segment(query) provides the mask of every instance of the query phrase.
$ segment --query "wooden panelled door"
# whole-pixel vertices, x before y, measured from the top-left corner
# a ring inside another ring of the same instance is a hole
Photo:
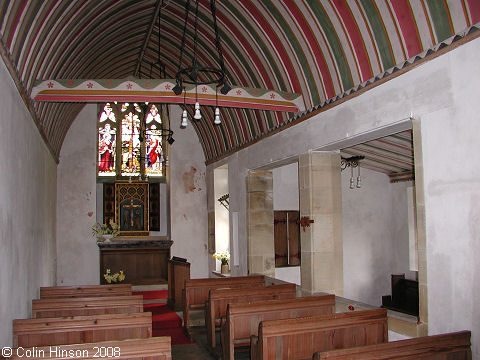
[[[275,251],[275,267],[295,266],[299,266],[301,261],[300,254],[300,238],[299,211],[285,210],[278,211],[274,211],[274,229]]]

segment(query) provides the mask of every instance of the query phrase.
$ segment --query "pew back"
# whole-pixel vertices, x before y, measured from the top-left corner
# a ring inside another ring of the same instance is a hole
[[[216,346],[215,331],[216,324],[218,324],[221,318],[225,316],[228,304],[247,302],[252,302],[273,299],[291,299],[296,297],[296,284],[283,284],[278,285],[255,287],[249,287],[226,289],[216,289],[210,290],[209,296],[206,305],[205,324],[206,324],[208,344],[213,348]]]
[[[91,343],[29,348],[19,348],[13,350],[13,354],[9,359],[17,360],[28,358],[29,360],[54,359],[79,359],[90,360],[97,359],[112,360],[116,359],[125,360],[171,360],[171,341],[169,336],[138,339],[132,339],[116,341],[110,341]]]
[[[36,319],[21,319],[13,320],[13,347],[26,347],[69,344],[115,340],[120,340],[132,338],[147,338],[152,336],[152,315],[149,311],[140,313],[100,315],[92,316],[82,316]]]
[[[465,360],[471,360],[472,356],[470,339],[471,335],[470,331],[459,332],[409,339],[374,345],[362,346],[351,348],[314,353],[313,360],[327,359],[336,360],[368,360],[373,359],[380,360],[393,359],[397,360],[416,359],[420,359]]]
[[[44,287],[40,287],[40,299],[63,298],[88,297],[120,296],[125,296],[132,295],[132,288],[131,284],[115,284],[113,285],[96,285],[74,286],[66,286]]]
[[[311,359],[314,352],[349,347],[382,343],[388,341],[387,313],[385,309],[373,310],[300,318],[266,321],[260,322],[258,338],[252,335],[251,346],[251,359]]]
[[[227,307],[226,319],[221,328],[221,332],[223,359],[234,359],[234,346],[238,344],[240,345],[249,344],[251,335],[258,335],[258,327],[261,321],[268,320],[273,320],[302,317],[331,314],[335,313],[335,295],[327,295],[323,296],[316,296],[288,299],[258,301],[245,303],[229,303]]]
[[[231,277],[219,278],[212,278],[190,279],[185,280],[185,285],[183,295],[183,304],[184,306],[183,311],[184,327],[187,333],[190,333],[190,310],[205,310],[205,303],[208,298],[209,292],[211,289],[256,286],[265,285],[265,277],[262,275],[254,275],[252,276]]]
[[[142,295],[134,295],[130,296],[100,297],[70,298],[36,299],[32,300],[32,317],[37,318],[62,317],[69,316],[96,315],[107,314],[143,312],[143,299]]]

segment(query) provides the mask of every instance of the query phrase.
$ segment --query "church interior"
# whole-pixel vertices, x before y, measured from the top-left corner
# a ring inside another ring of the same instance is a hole
[[[189,280],[233,281],[259,274],[271,287],[293,284],[298,298],[334,294],[334,313],[357,313],[387,307],[388,341],[471,331],[471,358],[480,358],[480,167],[478,163],[480,121],[478,81],[480,77],[480,0],[237,0],[74,0],[20,1],[0,1],[0,110],[0,161],[2,172],[0,179],[0,320],[0,347],[18,346],[15,320],[32,318],[42,288],[106,285],[117,282],[133,285],[133,291],[168,289],[168,300],[186,305]],[[224,331],[217,334],[205,317],[208,344],[222,339],[222,358],[226,358]],[[182,274],[179,296],[173,291],[174,273],[188,265],[188,275]],[[253,359],[261,352],[252,341],[250,353]],[[310,352],[308,358],[325,358]],[[264,322],[265,337],[270,323]]]

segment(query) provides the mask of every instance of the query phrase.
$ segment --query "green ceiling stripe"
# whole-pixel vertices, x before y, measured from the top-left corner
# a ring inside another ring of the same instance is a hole
[[[378,13],[373,3],[369,0],[361,0],[361,3],[365,11],[374,34],[377,45],[380,52],[381,57],[384,70],[388,69],[394,66],[394,61],[390,46],[388,37],[385,31],[382,23]]]
[[[275,6],[274,6],[270,0],[262,0],[262,2],[270,13],[275,19],[278,25],[282,28],[292,47],[298,60],[299,61],[304,73],[304,77],[308,86],[310,90],[311,98],[313,104],[319,104],[321,101],[316,83],[309,64],[307,60],[304,52],[290,26],[285,20],[285,19]],[[300,34],[304,36],[303,32]],[[306,44],[309,42],[305,40]]]
[[[258,47],[263,52],[259,56],[263,55],[271,68],[276,77],[276,81],[280,88],[276,90],[286,91],[290,91],[283,79],[282,74],[285,74],[285,71],[280,71],[271,53],[269,48],[262,39],[257,32],[255,28],[253,28],[248,20],[238,11],[236,7],[232,5],[235,2],[227,1],[222,1],[223,5],[224,6],[229,9],[232,14],[236,17],[237,21],[245,27],[247,31],[255,40]],[[222,33],[222,39],[229,38],[226,34]],[[267,76],[267,73],[262,75]],[[260,84],[256,86],[261,87]]]
[[[308,4],[312,10],[321,26],[323,30],[328,41],[329,45],[332,50],[341,77],[344,90],[350,89],[354,86],[352,77],[349,66],[346,59],[342,46],[334,28],[320,2],[314,1],[307,1]]]
[[[445,5],[444,1],[438,0],[427,0],[427,4],[432,18],[438,43],[453,35],[450,26],[448,15],[448,10]]]

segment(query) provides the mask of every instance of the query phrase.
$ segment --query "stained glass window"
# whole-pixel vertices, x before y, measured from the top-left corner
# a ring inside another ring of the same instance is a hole
[[[116,121],[115,116],[109,103],[106,103],[99,119],[98,132],[98,176],[115,176],[116,139]]]
[[[106,103],[98,119],[98,176],[133,177],[160,177],[164,175],[165,160],[164,148],[162,138],[165,134],[159,109],[155,104],[142,104],[132,103],[114,104]]]

